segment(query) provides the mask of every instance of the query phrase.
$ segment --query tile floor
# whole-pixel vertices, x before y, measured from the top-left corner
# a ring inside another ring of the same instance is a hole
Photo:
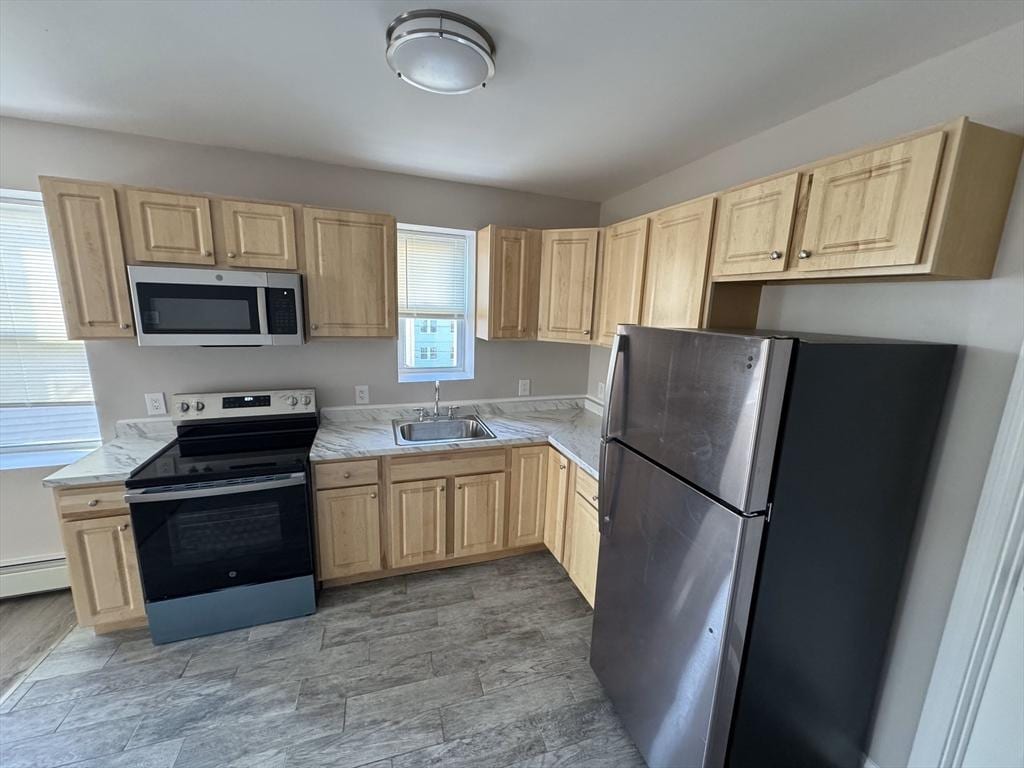
[[[70,765],[80,768],[303,768],[310,766],[393,768],[534,766],[643,767],[643,763],[586,662],[592,614],[559,565],[547,552],[325,591],[316,616],[154,647],[143,629],[96,638],[90,630],[74,629],[0,705],[0,764],[5,768],[47,768]]]

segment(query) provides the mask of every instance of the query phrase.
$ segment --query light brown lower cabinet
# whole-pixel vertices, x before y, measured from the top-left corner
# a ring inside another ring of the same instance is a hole
[[[548,549],[560,563],[564,560],[565,526],[570,485],[569,481],[570,463],[563,455],[553,448],[548,448],[544,533],[544,542]]]
[[[124,514],[78,520],[66,520],[61,523],[71,589],[79,625],[101,628],[105,625],[145,619],[145,610],[138,565],[130,518],[126,509]]]
[[[388,559],[390,567],[399,567],[443,560],[446,555],[446,490],[447,484],[445,478],[394,483],[390,484],[388,521],[389,535]]]
[[[509,547],[515,547],[542,543],[544,539],[544,532],[547,496],[546,491],[548,446],[542,445],[512,449],[510,502]]]
[[[324,580],[381,570],[380,522],[378,485],[327,489],[317,493],[317,534],[319,554],[319,577]]]
[[[487,474],[456,477],[454,499],[454,536],[453,555],[458,557],[498,551],[504,548],[503,537],[505,526],[505,472],[496,472]]]
[[[590,605],[594,606],[600,536],[597,509],[578,493],[573,497],[571,510],[567,524],[565,566],[570,577]]]

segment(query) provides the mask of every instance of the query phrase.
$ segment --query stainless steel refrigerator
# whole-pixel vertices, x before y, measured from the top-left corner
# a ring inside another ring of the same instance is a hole
[[[650,768],[717,768],[721,766],[861,766],[928,463],[956,350],[955,346],[754,331],[732,333],[619,326],[610,364],[600,471],[601,532],[591,664]]]

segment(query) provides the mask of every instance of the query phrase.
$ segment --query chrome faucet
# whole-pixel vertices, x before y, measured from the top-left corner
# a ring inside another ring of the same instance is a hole
[[[439,419],[440,416],[439,411],[439,404],[440,382],[439,380],[435,380],[434,385],[434,401],[433,418],[435,421]]]

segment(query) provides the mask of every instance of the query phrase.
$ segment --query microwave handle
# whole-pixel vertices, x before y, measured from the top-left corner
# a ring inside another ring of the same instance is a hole
[[[269,479],[262,479],[251,482],[223,484],[212,483],[203,487],[191,487],[180,490],[158,491],[143,491],[125,494],[124,501],[129,504],[170,501],[262,491],[305,484],[306,480],[305,473],[299,473],[276,476]]]
[[[257,288],[257,302],[259,326],[259,333],[264,336],[269,336],[269,327],[266,302],[267,294],[266,286]]]

